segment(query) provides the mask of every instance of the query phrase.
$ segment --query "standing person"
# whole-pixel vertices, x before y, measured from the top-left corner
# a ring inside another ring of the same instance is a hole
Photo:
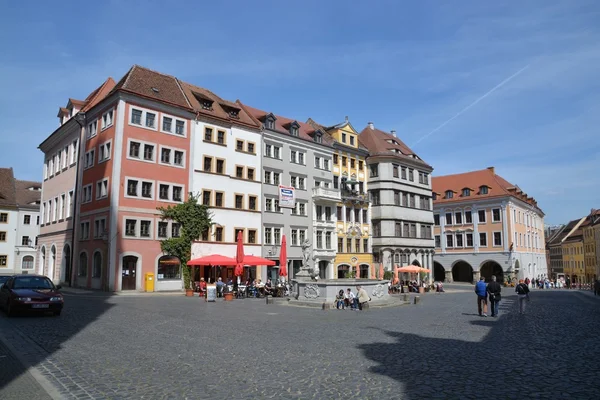
[[[526,278],[524,283],[525,283],[528,287],[530,283],[531,282],[529,278],[528,277]]]
[[[529,301],[529,288],[525,285],[523,280],[521,279],[516,287],[515,291],[518,295],[519,301],[519,312],[520,314],[524,314],[525,306],[525,301]]]
[[[596,279],[594,283],[594,295],[596,296],[600,295],[600,279]]]
[[[498,304],[501,298],[501,285],[497,281],[496,275],[492,275],[492,280],[487,286],[487,292],[489,296],[491,312],[491,317],[498,317]]]
[[[487,317],[487,286],[485,282],[485,278],[482,276],[475,286],[475,292],[477,296],[477,300],[478,310],[479,316]]]
[[[365,289],[364,289],[359,285],[356,286],[357,292],[357,300],[358,308],[359,310],[363,310],[363,306],[369,301],[371,300]]]

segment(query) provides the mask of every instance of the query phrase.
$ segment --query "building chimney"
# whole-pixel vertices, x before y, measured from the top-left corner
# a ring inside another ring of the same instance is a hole
[[[373,122],[368,122],[368,125],[371,130],[374,130],[374,126]]]
[[[396,130],[391,130],[391,135],[395,137],[396,137]]]
[[[348,122],[349,121],[349,117],[347,116],[345,116],[345,122]]]
[[[491,171],[493,175],[494,173],[495,175],[495,167],[491,166],[493,167],[488,167],[487,169]]]

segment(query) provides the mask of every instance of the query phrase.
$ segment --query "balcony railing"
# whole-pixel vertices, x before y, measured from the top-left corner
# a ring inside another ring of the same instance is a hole
[[[370,202],[369,195],[366,193],[359,193],[358,191],[348,190],[342,190],[341,192],[341,196],[343,200],[348,200],[358,202]]]
[[[341,200],[340,190],[335,189],[320,187],[316,187],[312,189],[313,196],[315,199],[319,199],[327,201],[333,201],[337,202]]]

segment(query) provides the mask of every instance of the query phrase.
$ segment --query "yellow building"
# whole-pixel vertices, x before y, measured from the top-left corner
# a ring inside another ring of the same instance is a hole
[[[563,258],[564,274],[570,278],[571,284],[581,283],[581,284],[585,283],[585,264],[583,234],[582,229],[578,229],[567,237],[561,245]]]
[[[600,254],[598,254],[600,247],[600,210],[593,209],[587,218],[585,223],[582,225],[583,229],[584,252],[585,262],[585,275],[588,283],[593,283],[600,275],[599,267],[600,259]]]
[[[334,278],[342,278],[354,272],[360,278],[370,278],[374,273],[372,265],[373,260],[371,248],[370,211],[370,203],[367,189],[366,158],[369,154],[366,148],[359,143],[358,134],[346,117],[345,121],[339,124],[328,127],[323,126],[310,119],[306,122],[316,128],[320,128],[330,135],[333,140],[333,163],[334,189],[339,189],[341,193],[341,202],[337,204],[337,253],[334,262],[335,270]]]

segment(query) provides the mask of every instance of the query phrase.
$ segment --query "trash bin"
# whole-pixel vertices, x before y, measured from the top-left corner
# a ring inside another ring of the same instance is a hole
[[[144,281],[145,283],[145,291],[148,292],[154,292],[155,282],[155,278],[154,273],[147,273],[146,272]]]

